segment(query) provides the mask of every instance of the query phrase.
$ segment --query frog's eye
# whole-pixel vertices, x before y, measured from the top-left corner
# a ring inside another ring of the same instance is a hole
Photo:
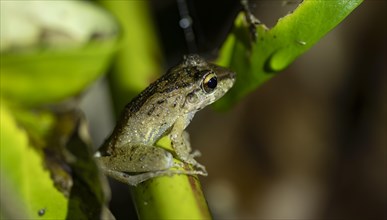
[[[216,88],[217,84],[217,78],[216,74],[210,72],[206,75],[205,75],[203,80],[202,83],[202,88],[206,93],[210,93],[211,92]]]

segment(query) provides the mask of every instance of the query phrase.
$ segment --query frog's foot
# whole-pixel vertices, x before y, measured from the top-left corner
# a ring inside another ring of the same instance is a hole
[[[201,152],[197,150],[194,150],[193,152],[189,154],[189,161],[193,161],[192,162],[191,164],[195,167],[201,170],[206,173],[207,173],[205,166],[201,164],[194,159],[195,157],[199,157],[201,156]]]
[[[196,162],[195,166],[194,164],[189,164],[195,167],[196,168],[198,168],[197,172],[201,172],[197,174],[201,175],[206,176],[208,175],[208,171],[207,173],[205,166],[202,165]],[[184,168],[185,166],[184,162],[175,162],[173,166],[173,167],[178,168]]]
[[[180,157],[179,159],[186,163],[187,163],[198,169],[202,171],[202,172],[207,174],[207,172],[205,166],[196,161],[192,156],[194,154],[189,154],[188,157]]]
[[[207,176],[207,173],[203,173],[202,171],[194,170],[169,170],[155,171],[143,173],[135,175],[131,175],[126,173],[112,170],[105,170],[105,173],[110,176],[119,181],[129,185],[136,186],[140,183],[153,178],[161,176],[170,176],[178,174],[178,175],[182,174],[187,175],[200,175]]]
[[[195,167],[201,170],[202,172],[206,174],[207,177],[208,174],[206,170],[205,166],[199,163],[195,163],[197,164],[194,164],[194,168]]]

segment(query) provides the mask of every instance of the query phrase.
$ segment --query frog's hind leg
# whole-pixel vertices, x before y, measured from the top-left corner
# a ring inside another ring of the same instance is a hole
[[[97,157],[97,160],[101,163],[101,167],[105,170],[111,170],[131,173],[164,170],[174,166],[174,162],[172,154],[164,149],[150,145],[132,145],[128,144],[115,149],[112,155],[107,156]]]
[[[202,171],[190,170],[192,171],[182,170],[165,170],[149,172],[138,174],[131,175],[123,172],[116,171],[110,170],[106,170],[105,173],[110,176],[119,181],[129,185],[136,186],[140,183],[153,178],[161,176],[170,176],[179,174],[190,175],[207,175],[207,173],[203,173]]]
[[[168,170],[172,167],[181,167],[180,163],[175,163],[171,153],[161,148],[149,145],[128,145],[116,148],[113,155],[98,157],[96,158],[99,163],[102,170],[108,175],[124,183],[135,186],[139,183],[154,177],[166,175],[182,174],[193,175],[207,175],[207,173],[202,171]]]

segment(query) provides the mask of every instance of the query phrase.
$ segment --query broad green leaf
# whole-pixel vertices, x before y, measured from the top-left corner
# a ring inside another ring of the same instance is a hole
[[[113,17],[105,10],[95,4],[85,1],[28,1],[24,2],[18,1],[0,1],[1,21],[0,37],[1,41],[0,48],[1,53],[0,68],[0,89],[2,97],[10,101],[12,105],[35,106],[43,104],[52,104],[74,96],[78,94],[105,72],[113,53],[116,49],[118,27]]]
[[[65,99],[78,94],[105,72],[109,64],[112,55],[116,48],[116,40],[110,40],[105,42],[99,42],[91,43],[84,47],[75,49],[63,50],[54,49],[42,50],[31,53],[9,53],[1,55],[1,73],[0,87],[1,95],[6,99],[21,105],[33,106],[61,101]]]
[[[50,219],[64,219],[66,215],[67,205],[67,198],[55,188],[52,180],[51,180],[49,171],[44,168],[44,164],[41,153],[31,146],[26,130],[18,126],[10,110],[1,99],[0,113],[1,119],[0,121],[1,125],[0,129],[1,139],[0,152],[1,161],[0,159],[1,166],[0,170],[1,178],[1,215],[5,218],[11,218]]]
[[[0,195],[1,201],[8,201],[1,204],[1,209],[6,211],[2,214],[8,218],[35,218],[36,214],[44,212],[38,216],[44,216],[55,207],[56,212],[51,211],[47,218],[60,218],[64,216],[68,219],[112,219],[111,215],[106,206],[110,194],[106,179],[100,172],[94,159],[86,127],[86,123],[82,116],[79,112],[70,110],[65,112],[57,113],[41,110],[32,111],[28,110],[12,108],[12,116],[6,103],[2,102],[1,127],[1,189],[8,193]],[[50,201],[51,198],[55,199],[52,193],[64,199]],[[35,174],[41,169],[45,176]],[[35,207],[41,207],[38,211]],[[19,210],[27,210],[22,212]]]
[[[3,53],[13,51],[24,51],[42,47],[57,48],[76,47],[84,45],[94,39],[107,39],[117,34],[118,27],[115,22],[114,18],[105,10],[90,1],[63,1],[0,1],[0,52]]]
[[[259,24],[256,28],[257,38],[256,42],[249,42],[249,34],[242,14],[237,18],[233,32],[228,38],[221,50],[218,64],[229,67],[237,73],[237,80],[235,85],[232,90],[215,105],[221,108],[231,105],[255,89],[264,82],[288,66],[299,56],[307,51],[317,42],[335,27],[357,7],[363,0],[337,0],[333,1],[323,0],[304,0],[295,11],[279,19],[276,25],[271,29]]]

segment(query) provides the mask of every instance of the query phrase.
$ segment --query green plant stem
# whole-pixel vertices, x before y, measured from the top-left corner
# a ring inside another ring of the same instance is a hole
[[[199,180],[197,176],[182,175],[175,175],[171,176],[164,176],[151,179],[140,184],[136,187],[131,188],[133,199],[135,203],[139,219],[211,219],[211,217]],[[158,143],[159,146],[172,151],[169,139],[165,137],[161,139]],[[192,169],[189,165],[182,168],[187,170]]]

